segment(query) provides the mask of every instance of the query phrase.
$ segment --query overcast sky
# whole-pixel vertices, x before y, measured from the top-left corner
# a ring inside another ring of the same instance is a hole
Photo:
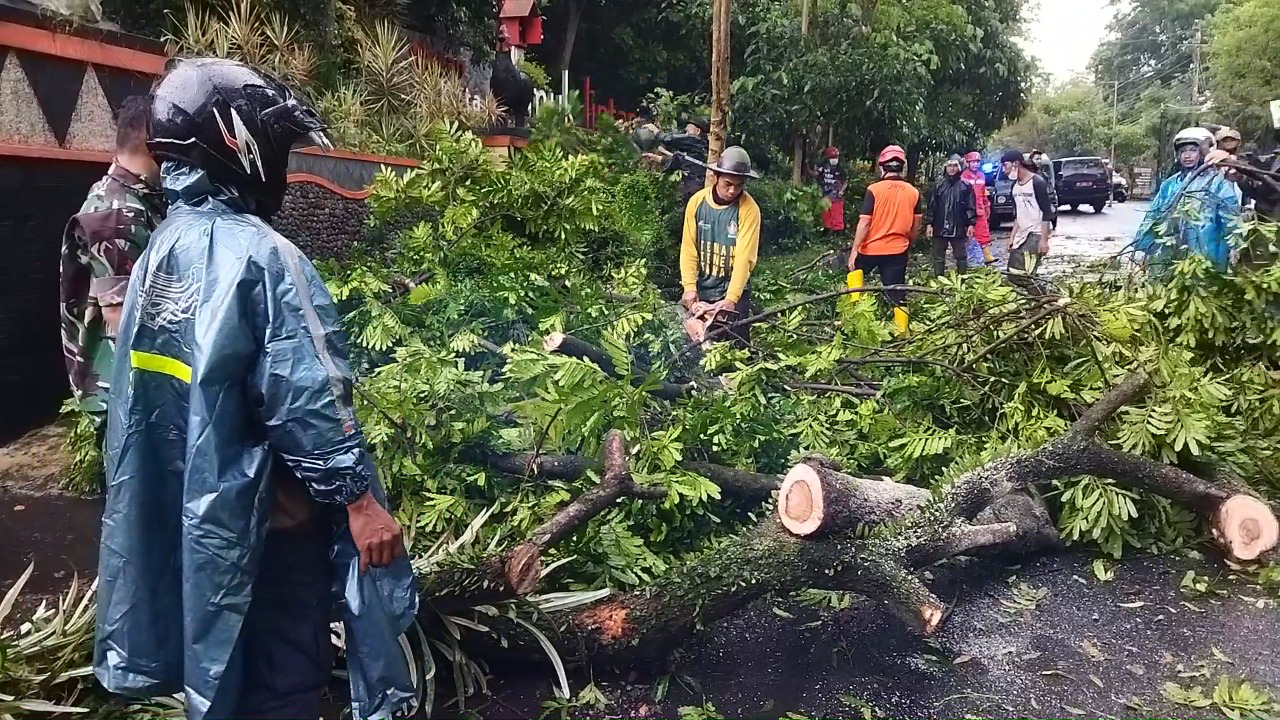
[[[1101,39],[1105,36],[1107,25],[1115,13],[1109,0],[1039,0],[1039,8],[1032,8],[1033,18],[1024,41],[1024,48],[1039,61],[1041,67],[1056,82],[1067,80],[1076,74],[1086,72],[1089,58]]]

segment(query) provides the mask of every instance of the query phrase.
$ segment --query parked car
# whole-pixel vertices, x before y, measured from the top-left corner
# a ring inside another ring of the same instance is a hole
[[[1112,177],[1112,199],[1117,202],[1122,203],[1127,200],[1129,187],[1128,182],[1121,173],[1115,172]]]
[[[1081,205],[1091,205],[1096,212],[1101,212],[1106,206],[1111,193],[1111,174],[1100,157],[1074,157],[1054,160],[1053,164],[1059,178],[1058,189],[1058,202],[1075,210]]]
[[[1007,222],[1012,222],[1016,214],[1012,197],[1012,181],[1001,172],[1000,159],[1003,151],[984,160],[983,170],[987,177],[988,198],[992,209],[990,221],[993,228]],[[1055,168],[1050,164],[1043,165],[1041,171],[1047,181],[1051,204],[1055,210],[1051,227],[1057,228],[1057,182]]]

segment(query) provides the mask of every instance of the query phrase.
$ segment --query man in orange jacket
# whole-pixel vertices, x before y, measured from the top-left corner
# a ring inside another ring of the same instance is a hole
[[[919,191],[903,178],[907,160],[905,152],[900,146],[890,145],[880,153],[877,163],[882,173],[881,180],[869,186],[864,198],[848,264],[849,271],[862,271],[864,275],[877,270],[883,285],[896,285],[905,283],[908,261],[908,251],[911,240],[918,235],[922,221]],[[893,308],[895,326],[904,334],[907,329],[907,317],[904,307],[905,291],[886,291],[885,296]]]

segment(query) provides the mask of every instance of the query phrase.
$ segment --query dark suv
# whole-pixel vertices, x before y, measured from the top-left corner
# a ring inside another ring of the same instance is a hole
[[[1109,171],[1100,157],[1073,157],[1053,160],[1053,164],[1058,178],[1058,200],[1060,204],[1069,206],[1074,211],[1081,205],[1091,205],[1096,212],[1101,212],[1106,207],[1111,191],[1111,180]]]

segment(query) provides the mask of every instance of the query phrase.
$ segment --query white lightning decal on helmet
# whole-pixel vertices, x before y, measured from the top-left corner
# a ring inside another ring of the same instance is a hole
[[[230,108],[230,112],[234,134],[229,132],[221,115],[216,109],[214,113],[225,142],[231,149],[235,150],[246,173],[250,175],[254,174],[254,166],[257,165],[257,173],[264,182],[266,180],[258,145],[234,108]]]

